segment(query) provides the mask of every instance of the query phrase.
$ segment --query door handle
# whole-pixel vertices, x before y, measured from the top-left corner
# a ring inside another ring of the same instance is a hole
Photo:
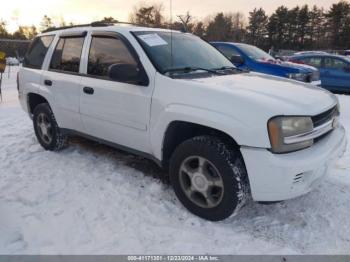
[[[90,87],[84,87],[83,90],[83,92],[90,95],[94,94],[94,89]]]
[[[53,84],[51,80],[44,80],[44,84],[47,86],[52,86],[52,84]]]

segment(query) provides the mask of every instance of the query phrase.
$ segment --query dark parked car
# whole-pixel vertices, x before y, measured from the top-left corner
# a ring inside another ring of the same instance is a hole
[[[314,54],[312,55],[304,55],[294,56],[290,57],[289,61],[300,64],[305,64],[313,66],[319,69],[322,87],[332,91],[343,91],[350,92],[350,58],[345,56],[333,55],[320,55]]]
[[[210,43],[215,47],[227,57],[235,66],[239,68],[261,73],[282,77],[288,78],[300,81],[305,82],[311,83],[315,85],[320,85],[321,83],[319,79],[319,73],[317,69],[313,67],[304,65],[299,65],[288,62],[284,62],[276,59],[264,51],[254,46],[246,44],[239,43],[217,42]]]

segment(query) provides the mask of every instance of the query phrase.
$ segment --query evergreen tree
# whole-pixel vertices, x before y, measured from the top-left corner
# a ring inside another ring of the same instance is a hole
[[[288,30],[288,22],[289,18],[288,14],[288,10],[285,6],[281,6],[276,9],[276,10],[270,17],[268,25],[268,28],[270,43],[273,46],[279,48],[283,47],[286,41]]]
[[[204,38],[206,34],[206,29],[203,22],[200,22],[196,23],[193,29],[193,33],[198,36],[202,38]]]
[[[318,45],[318,41],[319,33],[318,35],[319,27],[319,23],[323,21],[322,15],[321,13],[321,9],[318,9],[318,8],[315,4],[310,11],[309,14],[310,19],[309,24],[308,32],[310,40],[309,47],[317,46]]]
[[[297,18],[298,20],[298,28],[297,33],[298,41],[298,45],[300,49],[304,49],[305,47],[305,41],[307,37],[308,39],[308,28],[310,20],[309,8],[308,5],[304,5],[300,10]]]
[[[231,18],[226,16],[221,12],[216,15],[213,20],[208,23],[207,29],[206,36],[209,41],[230,41],[232,38],[232,26],[233,26]]]
[[[350,4],[344,1],[340,1],[339,3],[332,5],[329,11],[326,15],[327,21],[327,28],[329,32],[330,38],[330,43],[336,48],[346,48],[346,45],[350,44],[345,42],[349,37],[345,34],[349,31],[350,13]]]
[[[300,13],[300,9],[299,6],[295,7],[295,8],[288,10],[287,17],[286,27],[287,29],[287,33],[285,37],[284,42],[282,46],[284,48],[292,49],[298,46],[298,38],[299,24],[299,20],[298,18]]]
[[[265,44],[265,40],[268,34],[267,30],[268,18],[268,17],[265,12],[262,8],[257,9],[256,7],[252,12],[249,13],[249,24],[247,28],[249,40],[253,45],[256,45],[261,46]]]

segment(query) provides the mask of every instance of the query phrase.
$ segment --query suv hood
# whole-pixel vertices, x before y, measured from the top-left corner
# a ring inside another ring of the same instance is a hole
[[[193,79],[189,80],[205,86],[214,91],[209,93],[215,99],[215,92],[221,92],[233,96],[232,103],[239,103],[238,101],[252,102],[256,105],[266,110],[269,109],[270,113],[276,115],[316,115],[329,109],[337,103],[337,99],[334,95],[327,91],[318,87],[308,84],[293,80],[257,73],[240,73],[242,74]]]
[[[298,68],[296,69],[304,70],[306,72],[313,72],[318,71],[318,69],[312,66],[311,66],[304,64],[298,64],[290,62],[281,62],[281,65],[287,67]]]

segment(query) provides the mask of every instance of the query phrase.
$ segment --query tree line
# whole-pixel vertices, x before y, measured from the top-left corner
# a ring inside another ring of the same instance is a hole
[[[48,29],[50,28],[54,28],[55,26],[55,22],[54,24],[53,19],[46,15],[44,15],[40,24],[39,28],[34,25],[28,26],[24,26],[20,25],[16,31],[12,33],[8,32],[7,28],[6,27],[7,25],[5,21],[1,20],[0,21],[0,39],[5,39],[26,40],[30,40],[34,38],[38,33]],[[73,23],[66,23],[63,18],[61,18],[58,24],[60,27],[65,26],[73,25]]]
[[[214,15],[200,20],[196,19],[188,12],[182,15],[178,15],[171,20],[166,16],[162,4],[157,4],[149,5],[143,4],[134,7],[129,17],[130,22],[146,26],[168,28],[190,32],[199,36],[208,41],[232,41],[249,43],[260,47],[264,49],[268,49],[273,46],[276,49],[310,50],[331,49],[350,49],[350,3],[346,1],[342,0],[334,4],[327,10],[314,6],[311,7],[307,5],[299,6],[290,9],[284,6],[280,6],[269,16],[263,8],[256,8],[250,12],[247,19],[241,12],[220,12]],[[6,29],[6,23],[0,20],[0,38],[25,39],[31,39],[39,32],[55,26],[51,18],[45,15],[41,23],[39,28],[32,26],[19,26],[18,30],[11,35]],[[74,25],[71,23],[67,24],[62,18],[58,26]],[[106,17],[101,21],[114,21],[114,17]]]
[[[142,25],[160,27],[170,27],[174,29],[183,30],[193,33],[208,41],[226,41],[243,42],[255,45],[267,50],[272,46],[277,49],[306,50],[317,50],[324,49],[328,50],[345,49],[350,49],[350,3],[343,0],[334,4],[327,10],[314,6],[310,7],[307,5],[299,6],[289,9],[284,6],[280,6],[269,16],[263,8],[256,8],[250,12],[247,20],[242,12],[220,12],[211,17],[198,21],[188,12],[186,14],[177,16],[177,22],[167,21],[162,12],[161,5],[142,6],[134,9],[130,16],[130,21]]]

